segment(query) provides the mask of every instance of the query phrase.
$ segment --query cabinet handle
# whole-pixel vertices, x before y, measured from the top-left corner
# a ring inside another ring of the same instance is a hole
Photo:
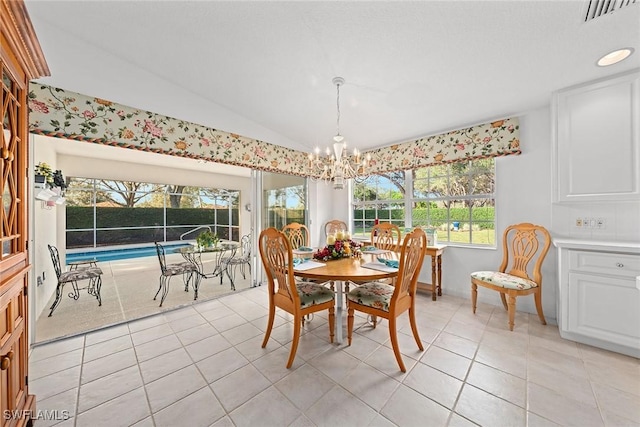
[[[625,267],[624,266],[624,264],[620,263],[616,263],[616,267],[621,268]]]
[[[5,356],[0,357],[0,370],[6,370],[9,368],[11,361],[13,358],[13,351],[9,351]]]

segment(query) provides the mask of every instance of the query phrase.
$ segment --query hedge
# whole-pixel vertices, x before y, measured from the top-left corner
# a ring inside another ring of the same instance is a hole
[[[418,224],[428,224],[434,227],[439,227],[443,224],[456,221],[463,223],[469,223],[469,208],[414,208],[412,211],[413,223]],[[381,210],[376,213],[376,209],[360,210],[362,209],[354,210],[354,218],[358,221],[362,221],[363,212],[365,220],[372,220],[377,219],[385,221],[389,220],[404,221],[404,217],[405,213],[404,209]],[[472,221],[482,229],[494,229],[495,207],[487,207],[485,208],[474,208],[472,211]],[[448,220],[447,215],[450,216]]]

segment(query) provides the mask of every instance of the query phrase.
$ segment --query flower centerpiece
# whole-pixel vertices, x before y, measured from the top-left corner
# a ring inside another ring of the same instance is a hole
[[[338,259],[346,257],[350,257],[354,255],[359,251],[360,243],[353,240],[348,232],[339,231],[334,234],[327,235],[326,246],[316,251],[313,255],[314,259],[322,260],[325,261],[333,259]]]
[[[200,248],[205,248],[212,247],[216,246],[219,240],[217,234],[213,233],[209,230],[207,230],[202,232],[197,236],[196,241]]]

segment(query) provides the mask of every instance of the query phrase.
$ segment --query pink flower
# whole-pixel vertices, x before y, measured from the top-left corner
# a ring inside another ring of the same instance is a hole
[[[162,128],[161,128],[153,123],[152,121],[148,120],[144,120],[144,123],[143,132],[149,133],[153,136],[158,138],[162,137]]]
[[[455,144],[456,148],[460,150],[465,150],[466,147],[465,146],[463,143],[457,143],[459,144]]]
[[[210,144],[210,140],[207,138],[201,138],[200,141],[203,146],[209,146]]]
[[[489,136],[488,136],[484,138],[483,141],[485,143],[487,143],[491,141],[493,139]]]
[[[416,147],[414,150],[414,155],[415,157],[424,158],[426,155],[426,153],[424,149],[420,147]]]
[[[96,115],[93,111],[87,110],[85,110],[82,114],[83,117],[87,119],[91,119],[96,117]]]
[[[514,128],[514,126],[513,125],[509,125],[507,129],[509,132],[513,132]]]
[[[33,111],[37,111],[46,115],[49,111],[48,107],[42,102],[34,99],[29,101],[29,106]]]
[[[126,116],[125,115],[124,111],[120,110],[116,112],[116,115],[122,118]]]
[[[256,147],[254,151],[254,154],[259,157],[263,159],[265,159],[265,153],[262,149],[261,147]]]

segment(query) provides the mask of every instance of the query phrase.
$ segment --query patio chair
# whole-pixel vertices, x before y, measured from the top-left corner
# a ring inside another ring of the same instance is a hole
[[[194,289],[194,300],[197,300],[198,292],[198,287],[200,280],[199,274],[196,266],[189,262],[185,262],[166,264],[165,247],[157,242],[155,242],[156,249],[161,271],[159,288],[154,297],[154,301],[162,289],[162,294],[160,304],[159,306],[161,307],[167,295],[170,281],[173,276],[182,275],[185,286],[185,292],[188,292],[189,281],[193,281],[192,285]]]
[[[248,266],[249,274],[251,274],[251,253],[252,249],[251,234],[243,235],[240,242],[240,251],[229,257],[223,257],[221,260],[221,265],[225,265],[228,275],[231,279],[232,284],[235,283],[236,269],[239,265],[243,278],[246,279],[245,269],[245,265]]]
[[[78,300],[81,290],[87,289],[88,294],[96,297],[98,301],[98,306],[101,306],[101,297],[100,292],[102,283],[101,278],[102,270],[98,267],[91,267],[77,268],[63,273],[60,261],[58,249],[54,246],[48,245],[51,258],[57,278],[56,297],[50,308],[50,312],[48,316],[51,317],[54,311],[58,306],[62,299],[64,285],[68,283],[72,284],[72,291],[68,295],[71,299]],[[88,286],[79,289],[78,282],[82,280],[88,280]]]

